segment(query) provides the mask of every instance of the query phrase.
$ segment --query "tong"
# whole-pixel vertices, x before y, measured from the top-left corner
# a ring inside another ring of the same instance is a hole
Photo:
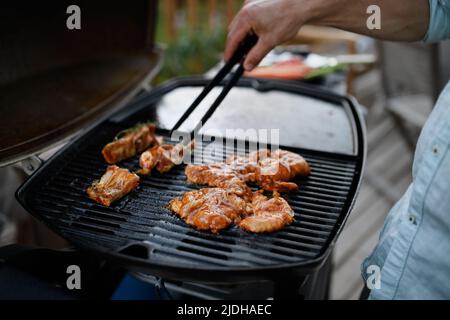
[[[200,129],[202,125],[209,119],[227,95],[233,86],[236,84],[243,74],[245,70],[243,66],[244,58],[250,50],[256,43],[258,39],[256,35],[249,35],[238,47],[230,59],[218,72],[215,76],[205,87],[199,95],[184,113],[171,130],[170,135],[177,130],[214,87],[220,85],[221,81],[228,75],[236,64],[239,63],[239,66],[232,76],[224,86],[221,92],[197,125],[194,127],[194,131]]]

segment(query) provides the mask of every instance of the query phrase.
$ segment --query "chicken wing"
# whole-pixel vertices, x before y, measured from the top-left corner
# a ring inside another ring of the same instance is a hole
[[[139,182],[139,176],[133,173],[129,172],[129,170],[120,168],[117,166],[113,165],[108,167],[101,179],[94,181],[87,191],[89,198],[105,206],[110,206],[111,203],[123,197],[137,187]]]
[[[245,230],[256,233],[272,232],[277,231],[292,223],[294,220],[294,212],[285,199],[284,199],[276,192],[274,192],[273,197],[269,199],[263,194],[262,191],[255,192],[252,201],[252,206],[253,214],[243,219],[239,224],[240,227]]]
[[[140,124],[135,127],[123,131],[123,136],[119,137],[111,143],[109,143],[103,148],[102,153],[105,160],[108,164],[113,164],[134,156],[138,153],[143,151],[150,146],[159,144],[159,139],[155,135],[155,130],[156,128],[154,124]]]

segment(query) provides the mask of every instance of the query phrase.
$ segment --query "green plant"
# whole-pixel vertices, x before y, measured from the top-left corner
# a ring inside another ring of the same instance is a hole
[[[219,62],[224,48],[226,36],[224,31],[220,30],[213,32],[209,32],[199,28],[197,31],[190,33],[183,33],[173,42],[169,44],[165,53],[165,59],[163,67],[156,80],[157,84],[161,82],[174,77],[195,74],[200,74],[205,72]]]

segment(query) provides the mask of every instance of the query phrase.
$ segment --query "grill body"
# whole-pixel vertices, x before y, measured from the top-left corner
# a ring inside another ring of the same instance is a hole
[[[123,112],[93,128],[68,145],[40,168],[17,192],[18,199],[27,210],[53,230],[77,246],[105,257],[130,269],[176,280],[218,283],[264,280],[279,281],[302,277],[319,269],[328,258],[336,240],[352,208],[359,186],[365,158],[364,127],[355,104],[351,99],[308,87],[272,82],[270,89],[265,85],[264,90],[286,91],[341,105],[351,118],[356,142],[355,154],[348,155],[284,146],[279,147],[301,154],[312,166],[311,176],[296,181],[301,185],[300,191],[285,196],[295,212],[296,222],[280,231],[270,234],[250,234],[235,226],[216,235],[195,230],[170,212],[165,206],[170,200],[186,191],[197,189],[201,186],[187,184],[184,173],[184,164],[165,174],[155,173],[151,176],[142,178],[138,189],[108,208],[95,203],[88,199],[85,192],[87,186],[102,175],[107,166],[99,151],[118,132],[129,127],[135,116],[145,110],[150,115],[153,105],[167,93],[179,87],[204,85],[205,80],[185,79],[171,82],[138,99]],[[138,169],[138,157],[119,163],[123,168]],[[200,162],[223,161],[222,157],[200,155]],[[240,150],[223,145],[224,157]],[[255,81],[241,80],[239,87],[255,87]],[[203,144],[197,146],[195,152],[202,153]],[[168,131],[160,130],[159,134],[164,136]]]

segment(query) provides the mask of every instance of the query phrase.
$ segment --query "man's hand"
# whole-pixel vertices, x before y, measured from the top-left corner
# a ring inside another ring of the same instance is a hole
[[[428,0],[398,0],[394,1],[380,0],[253,0],[247,0],[233,21],[230,26],[224,57],[227,62],[240,43],[250,34],[256,34],[259,39],[257,43],[248,54],[244,63],[245,70],[249,71],[259,64],[266,54],[276,46],[293,38],[305,23],[334,27],[386,40],[401,41],[417,41],[423,38],[428,28],[429,18],[429,7]],[[366,22],[368,17],[367,8],[371,5],[377,5],[381,8],[382,24],[381,30],[368,30]]]
[[[295,0],[247,0],[243,7],[234,19],[229,28],[227,45],[224,56],[225,60],[228,61],[238,46],[245,38],[249,34],[256,34],[259,38],[257,43],[248,54],[245,60],[244,66],[247,71],[252,70],[263,59],[265,55],[277,45],[293,38],[304,23],[303,17],[300,13],[300,7],[303,1]]]

